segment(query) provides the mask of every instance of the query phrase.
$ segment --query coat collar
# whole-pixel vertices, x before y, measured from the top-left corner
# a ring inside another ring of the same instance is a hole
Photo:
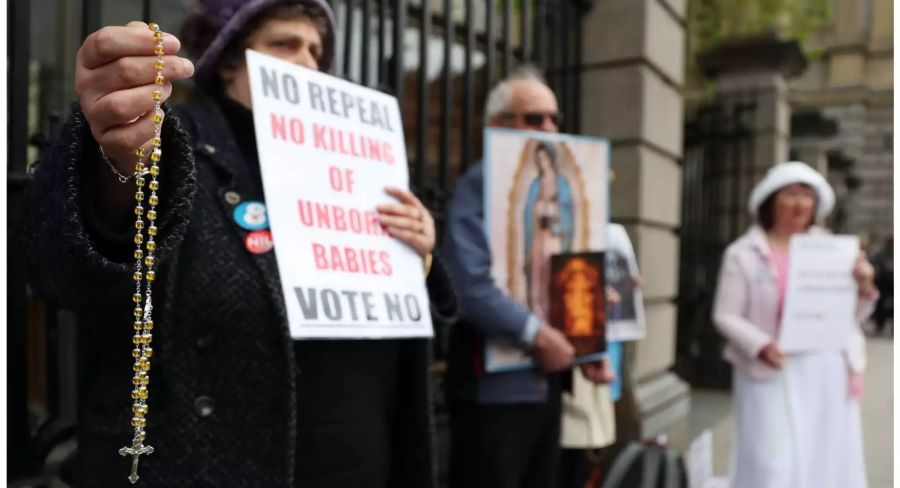
[[[771,248],[769,244],[766,231],[759,225],[754,225],[745,233],[745,238],[749,246],[763,258],[769,260],[771,253]],[[827,230],[818,226],[811,226],[806,234],[809,235],[822,235],[829,234]]]

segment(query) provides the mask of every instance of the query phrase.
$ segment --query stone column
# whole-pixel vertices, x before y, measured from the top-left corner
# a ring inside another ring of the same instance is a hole
[[[699,65],[706,75],[716,82],[715,102],[727,113],[733,114],[737,110],[744,110],[743,124],[751,133],[751,144],[739,146],[727,156],[736,160],[724,160],[720,162],[728,171],[722,181],[724,195],[728,195],[722,214],[723,219],[737,218],[741,231],[751,224],[746,208],[746,203],[753,186],[772,165],[789,160],[791,111],[788,92],[787,80],[803,72],[806,67],[806,59],[796,41],[779,39],[773,35],[762,35],[754,37],[730,40],[699,56]],[[739,188],[737,197],[729,193],[735,188]],[[738,236],[725,236],[728,242]]]
[[[625,225],[634,244],[646,285],[644,291],[648,334],[642,342],[627,344],[624,395],[617,407],[617,421],[620,439],[639,439],[663,434],[687,414],[689,407],[689,388],[669,370],[674,365],[677,312],[675,302],[678,281],[679,241],[677,230],[680,223],[683,102],[686,0],[597,0],[585,18],[582,66],[582,133],[608,138],[612,144],[611,158],[615,179],[611,186],[611,219]]]

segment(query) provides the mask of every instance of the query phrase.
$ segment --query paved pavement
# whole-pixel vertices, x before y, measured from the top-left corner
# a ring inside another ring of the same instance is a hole
[[[868,363],[866,378],[866,389],[862,405],[863,429],[869,488],[892,488],[894,483],[893,470],[893,408],[894,402],[893,379],[893,339],[869,337],[867,341]],[[683,450],[687,440],[694,438],[708,428],[713,430],[713,469],[716,476],[727,476],[732,431],[731,418],[731,397],[729,393],[718,390],[694,389],[692,393],[691,414],[685,425],[676,430],[670,438],[671,444],[675,449]]]

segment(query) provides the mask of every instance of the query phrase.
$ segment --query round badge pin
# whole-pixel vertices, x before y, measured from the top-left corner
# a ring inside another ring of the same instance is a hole
[[[245,246],[248,251],[254,254],[263,254],[273,250],[273,243],[270,230],[258,230],[249,233],[245,238]]]
[[[242,203],[235,208],[233,212],[233,217],[236,223],[241,227],[247,230],[252,231],[267,229],[269,227],[265,204],[258,201],[248,201]]]

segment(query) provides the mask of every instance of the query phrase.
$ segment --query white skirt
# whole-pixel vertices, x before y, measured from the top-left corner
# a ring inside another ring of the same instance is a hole
[[[863,452],[859,402],[848,398],[848,369],[842,353],[835,351],[788,356],[782,371],[772,380],[759,381],[735,367],[734,374],[734,433],[730,479],[732,488],[863,488],[867,487]]]

